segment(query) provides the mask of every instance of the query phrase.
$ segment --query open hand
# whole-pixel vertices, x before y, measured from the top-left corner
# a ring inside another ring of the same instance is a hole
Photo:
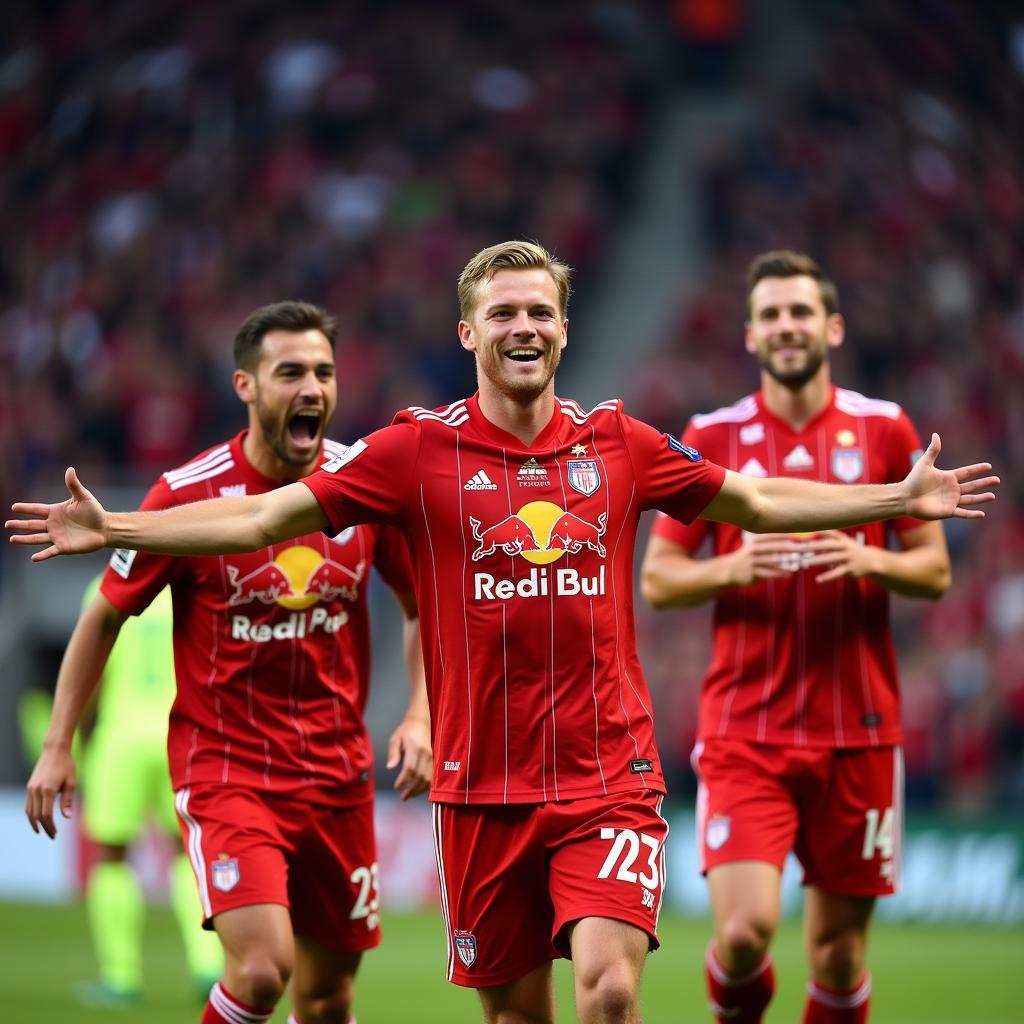
[[[933,520],[953,517],[962,518],[984,518],[985,512],[976,506],[995,501],[995,494],[989,489],[999,485],[999,477],[988,475],[993,467],[987,462],[950,470],[940,470],[934,465],[942,446],[938,434],[933,433],[928,447],[912,468],[903,482],[906,495],[906,515],[923,520]]]
[[[15,532],[9,539],[13,544],[36,545],[50,545],[30,556],[33,561],[41,561],[62,554],[79,554],[98,550],[106,545],[105,524],[107,511],[80,482],[74,469],[68,468],[65,475],[65,482],[71,497],[63,502],[52,504],[18,502],[12,505],[12,512],[36,518],[7,520],[4,527]]]

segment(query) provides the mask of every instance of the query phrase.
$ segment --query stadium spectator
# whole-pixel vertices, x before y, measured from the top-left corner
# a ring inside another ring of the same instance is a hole
[[[715,1020],[756,1024],[773,996],[775,981],[769,948],[779,922],[783,865],[794,849],[804,868],[806,941],[812,976],[804,1019],[809,1024],[851,1024],[867,1020],[871,988],[866,962],[868,928],[875,898],[896,891],[903,816],[902,728],[896,664],[888,624],[888,593],[936,599],[950,586],[950,564],[941,524],[903,518],[817,534],[811,538],[743,533],[727,524],[683,524],[662,516],[654,525],[643,565],[643,594],[656,608],[683,607],[715,600],[714,655],[703,684],[694,766],[699,780],[697,831],[699,858],[711,895],[715,934],[706,956],[706,983]],[[918,435],[900,408],[832,385],[829,356],[845,339],[835,286],[809,256],[777,250],[756,257],[748,272],[746,349],[760,364],[761,389],[727,407],[691,419],[682,441],[736,472],[755,477],[776,475],[846,484],[901,480],[922,450]],[[711,557],[695,557],[707,540]]]
[[[301,483],[257,495],[184,505],[159,513],[108,514],[68,470],[72,500],[55,505],[15,504],[14,511],[40,518],[7,522],[19,544],[47,544],[34,560],[116,544],[174,552],[246,550],[316,529],[336,531],[366,519],[402,528],[413,553],[427,667],[435,767],[432,795],[450,980],[479,990],[488,1022],[554,1021],[551,959],[572,956],[579,1020],[637,1024],[639,979],[647,952],[655,945],[664,876],[663,778],[654,738],[649,696],[635,652],[632,606],[633,545],[641,510],[657,506],[686,522],[701,515],[754,531],[820,530],[898,516],[977,518],[992,496],[987,463],[945,472],[935,468],[937,437],[900,484],[858,488],[829,486],[798,479],[761,479],[723,470],[694,450],[625,415],[616,400],[588,412],[554,394],[554,374],[567,341],[569,269],[536,244],[511,241],[480,251],[459,276],[460,344],[475,357],[479,391],[434,412],[418,407],[400,412],[391,425],[355,443]]]
[[[33,828],[55,835],[54,799],[68,815],[76,783],[69,743],[124,620],[141,613],[168,584],[173,596],[177,693],[169,720],[168,747],[177,815],[199,891],[204,927],[215,929],[225,953],[225,976],[210,989],[202,1024],[268,1021],[290,978],[294,1019],[305,1024],[348,1024],[360,954],[380,942],[377,866],[373,830],[372,748],[363,717],[369,676],[368,570],[375,564],[402,604],[411,697],[408,714],[390,739],[389,768],[403,762],[395,786],[406,798],[426,791],[430,773],[429,728],[408,552],[399,534],[385,527],[355,526],[331,534],[303,531],[298,543],[273,544],[242,556],[176,558],[116,550],[97,596],[83,613],[64,655],[45,749],[29,781],[25,811]],[[307,303],[283,302],[258,308],[236,333],[234,388],[248,410],[248,429],[161,476],[142,504],[147,509],[171,508],[215,495],[271,493],[346,450],[323,436],[337,400],[332,318]]]

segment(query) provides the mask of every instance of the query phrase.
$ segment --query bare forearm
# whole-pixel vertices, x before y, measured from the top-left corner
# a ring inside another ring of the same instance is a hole
[[[699,559],[665,556],[645,561],[641,576],[641,587],[643,596],[654,608],[692,607],[714,599],[733,585],[728,555]]]
[[[416,619],[406,619],[403,624],[403,649],[410,690],[410,698],[406,718],[415,717],[429,724],[429,712],[418,618]]]
[[[213,499],[174,507],[166,510],[117,513],[107,513],[105,531],[107,546],[178,555],[198,555],[255,551],[270,543],[259,519],[259,496]]]
[[[839,485],[781,478],[765,478],[755,482],[758,496],[752,521],[739,524],[754,532],[806,532],[829,529],[840,529],[865,523],[892,519],[907,513],[906,499],[901,484]]]
[[[872,551],[872,578],[888,589],[903,596],[915,598],[938,598],[947,590],[951,582],[951,572],[949,562],[943,553],[928,547],[923,547],[905,551],[896,551],[876,547]]]
[[[66,649],[59,672],[49,726],[44,742],[44,747],[70,750],[75,732],[103,673],[109,655],[119,632],[123,617],[109,611],[110,605],[98,605],[94,603],[85,610],[74,631]]]

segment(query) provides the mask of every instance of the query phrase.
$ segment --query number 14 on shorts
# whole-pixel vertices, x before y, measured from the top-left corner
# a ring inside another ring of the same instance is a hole
[[[643,888],[641,900],[643,907],[654,908],[654,891],[660,886],[660,875],[657,861],[660,853],[661,844],[658,839],[647,834],[629,829],[618,829],[602,826],[600,834],[602,840],[613,841],[604,862],[597,875],[599,879],[609,878],[616,867],[615,878],[628,883],[639,883]],[[646,859],[646,870],[639,873],[632,868],[640,855],[642,846]]]

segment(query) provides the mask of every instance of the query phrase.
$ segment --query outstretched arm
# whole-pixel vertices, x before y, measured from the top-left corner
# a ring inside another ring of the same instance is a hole
[[[259,495],[194,502],[164,510],[109,513],[80,482],[73,467],[64,475],[70,498],[54,504],[20,502],[13,505],[12,512],[32,518],[8,520],[4,526],[15,532],[10,539],[13,544],[48,545],[31,556],[34,562],[60,555],[85,553],[105,547],[124,548],[177,555],[200,555],[255,551],[271,544],[325,528],[329,521],[310,490],[298,482]]]
[[[933,434],[929,446],[904,480],[898,483],[871,485],[836,485],[803,480],[776,478],[751,478],[729,471],[719,492],[701,514],[702,518],[731,523],[754,533],[781,532],[806,532],[839,528],[904,516],[928,520],[951,518],[983,518],[985,513],[978,506],[996,500],[991,489],[999,484],[999,477],[989,475],[992,465],[984,463],[943,471],[934,466],[941,447],[938,434]]]
[[[51,716],[42,751],[27,785],[25,812],[32,830],[38,833],[40,825],[49,838],[54,838],[57,830],[54,815],[55,803],[59,797],[59,805],[64,818],[70,817],[77,784],[77,773],[71,750],[75,731],[104,670],[108,657],[126,617],[99,593],[83,611],[71,636],[60,667]]]

